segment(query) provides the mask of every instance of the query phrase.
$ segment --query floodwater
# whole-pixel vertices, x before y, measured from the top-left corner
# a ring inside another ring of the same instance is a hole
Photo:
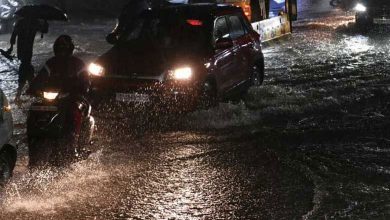
[[[163,116],[149,120],[142,115],[129,115],[129,120],[113,121],[97,118],[99,126],[93,154],[87,159],[62,169],[50,168],[30,171],[25,167],[28,161],[24,127],[25,110],[28,106],[28,100],[20,109],[13,105],[16,128],[15,141],[19,146],[19,158],[14,177],[0,195],[0,219],[317,219],[322,218],[385,219],[390,217],[390,124],[389,115],[390,76],[390,34],[387,28],[380,27],[363,34],[354,27],[352,16],[338,12],[331,12],[319,18],[303,19],[294,24],[294,34],[287,38],[264,46],[266,61],[266,80],[263,86],[251,89],[245,101],[238,103],[221,103],[219,107],[205,111],[199,111],[178,117]],[[112,23],[95,22],[81,27],[68,23],[64,29],[73,36],[78,44],[77,53],[87,61],[110,47],[104,43],[104,34],[109,31]],[[2,59],[1,72],[1,86],[10,98],[14,95],[17,63],[10,63]],[[37,45],[35,64],[41,64],[50,55],[51,43],[63,27],[58,23],[44,42],[40,41]],[[8,36],[1,36],[0,47],[5,47]]]

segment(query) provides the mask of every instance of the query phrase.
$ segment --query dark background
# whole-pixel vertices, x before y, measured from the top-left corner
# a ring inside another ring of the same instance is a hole
[[[29,3],[41,3],[58,6],[67,11],[71,15],[78,15],[85,18],[92,17],[117,17],[120,12],[122,8],[129,0],[25,0]],[[309,7],[311,12],[316,12],[325,10],[329,10],[329,0],[298,0],[298,10],[302,12],[303,11],[308,11]]]
[[[36,0],[32,3],[41,3],[58,6],[66,10],[70,14],[80,15],[84,15],[85,17],[92,16],[97,17],[95,16],[110,17],[116,17],[120,13],[121,9],[129,0]]]

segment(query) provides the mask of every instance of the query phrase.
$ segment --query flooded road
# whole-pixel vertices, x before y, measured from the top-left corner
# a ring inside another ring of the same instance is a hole
[[[19,145],[19,159],[15,175],[0,196],[1,207],[0,219],[317,219],[322,218],[385,219],[390,217],[390,118],[390,76],[390,32],[385,28],[379,27],[369,33],[361,34],[351,23],[354,17],[333,11],[320,18],[304,19],[295,23],[294,34],[288,38],[264,46],[266,61],[266,80],[263,86],[251,90],[244,103],[221,103],[219,107],[178,117],[162,116],[157,120],[145,122],[142,115],[129,116],[129,120],[111,121],[98,118],[99,127],[94,153],[86,160],[63,169],[50,168],[30,171],[25,167],[28,161],[24,127],[25,111],[28,101],[19,109],[14,105],[16,130],[15,140]],[[68,24],[65,30],[74,36],[78,44],[77,53],[87,61],[106,50],[109,46],[104,43],[102,33],[108,33],[112,24],[97,23],[82,28]],[[16,86],[16,63],[9,63],[2,59],[1,86],[11,98]],[[50,56],[51,44],[43,42],[38,43],[35,61],[36,66]],[[47,42],[52,42],[62,27],[54,28]],[[1,36],[1,46],[5,47],[8,36]]]

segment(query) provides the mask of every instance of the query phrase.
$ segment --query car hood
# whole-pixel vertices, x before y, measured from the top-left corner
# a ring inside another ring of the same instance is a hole
[[[157,47],[144,47],[140,48],[134,47],[128,47],[115,46],[97,59],[97,63],[101,65],[105,68],[106,76],[108,77],[113,76],[128,77],[141,76],[156,77],[161,76],[169,70],[176,67],[186,65],[200,65],[205,59],[205,55],[197,53],[189,53],[183,50],[181,51],[177,50],[173,51],[164,50]]]
[[[368,5],[369,7],[378,8],[389,8],[390,6],[390,1],[388,0],[363,0],[362,3]]]

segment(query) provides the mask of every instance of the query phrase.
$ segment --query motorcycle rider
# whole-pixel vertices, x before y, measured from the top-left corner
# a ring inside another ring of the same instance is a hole
[[[82,120],[82,115],[75,103],[75,100],[81,100],[86,101],[83,97],[87,92],[90,84],[85,64],[82,60],[72,55],[75,47],[71,37],[67,35],[60,35],[55,41],[53,48],[55,56],[49,59],[44,66],[33,80],[27,92],[29,94],[34,94],[44,88],[49,84],[59,86],[62,93],[68,93],[69,97],[66,102],[62,103],[59,108],[64,114],[65,121],[64,134],[70,134],[70,136],[65,136],[64,143],[70,143],[65,146],[60,146],[59,153],[60,158],[54,159],[57,161],[63,161],[66,163],[73,159],[71,155],[74,155],[76,145],[77,137],[80,133]],[[33,144],[29,144],[30,166],[35,167],[40,158],[34,158],[38,149]]]
[[[75,46],[74,47],[73,39],[68,35],[60,35],[55,41],[53,47],[54,53],[54,57],[50,58],[45,64],[44,68],[42,68],[38,74],[33,80],[29,90],[36,90],[43,87],[48,80],[52,81],[54,80],[60,83],[63,87],[65,89],[73,94],[82,94],[86,92],[89,86],[89,80],[87,72],[85,63],[80,59],[74,56],[73,54]]]

